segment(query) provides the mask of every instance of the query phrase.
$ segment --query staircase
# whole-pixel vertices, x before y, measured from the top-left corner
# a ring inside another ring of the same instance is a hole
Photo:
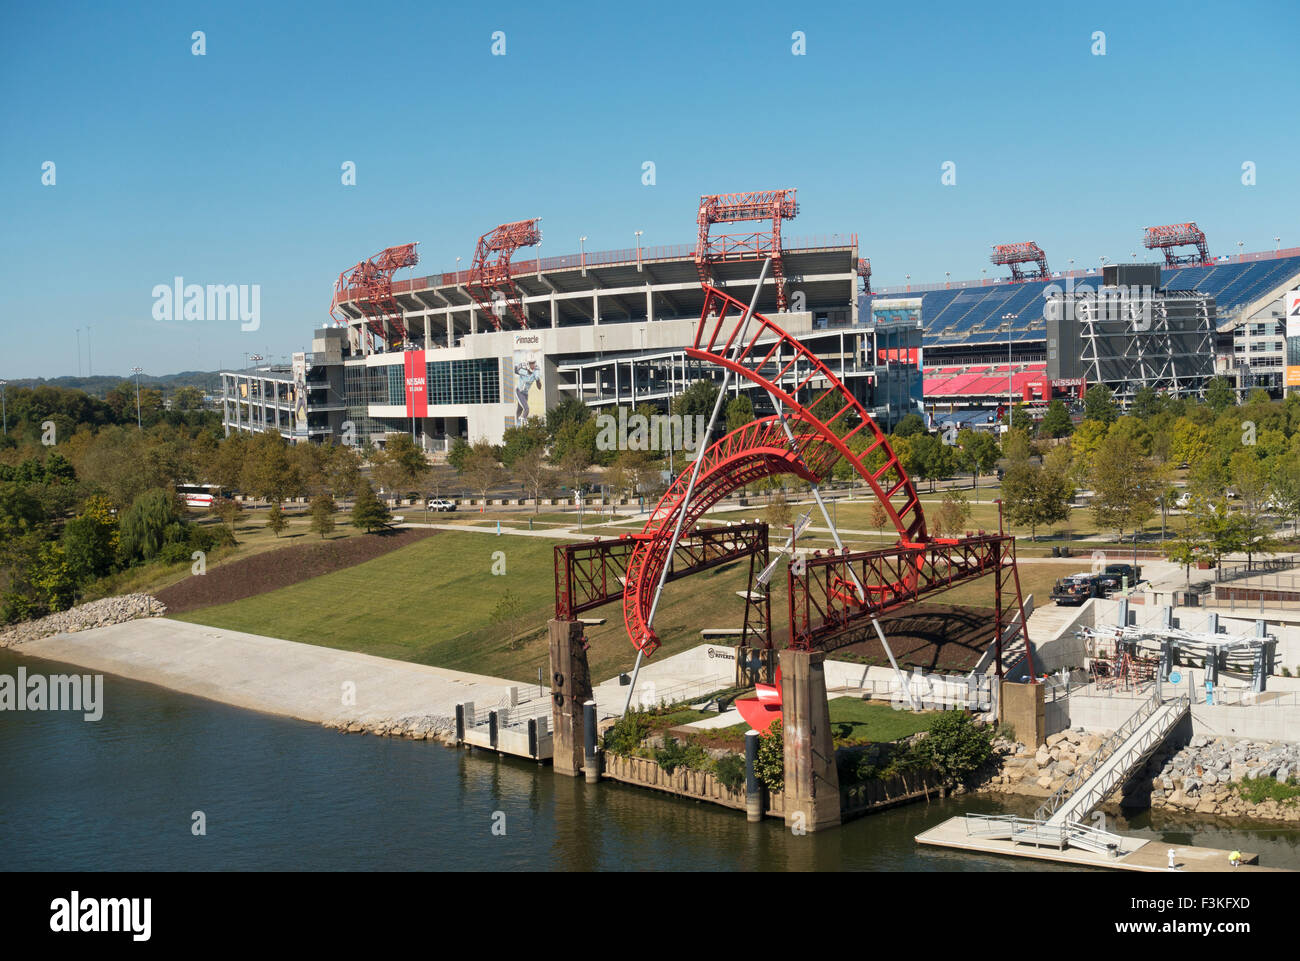
[[[1166,702],[1158,688],[1119,729],[1115,731],[1091,758],[1080,766],[1073,776],[1035,812],[1034,819],[1046,827],[1059,829],[1084,820],[1118,786],[1143,764],[1173,729],[1190,712],[1190,697],[1184,694]]]
[[[1061,849],[1071,846],[1104,854],[1119,854],[1123,848],[1123,837],[1083,823],[1073,822],[1050,824],[1038,820],[1022,818],[1010,815],[965,815],[967,836],[995,839],[1005,839],[1020,843],[1054,847]]]

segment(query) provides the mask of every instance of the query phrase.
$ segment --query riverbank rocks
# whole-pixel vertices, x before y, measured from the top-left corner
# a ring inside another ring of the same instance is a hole
[[[408,738],[418,740],[436,740],[446,744],[455,744],[455,718],[437,715],[413,715],[398,718],[329,720],[322,723],[323,727],[346,733]]]
[[[1239,783],[1246,778],[1268,778],[1284,784],[1300,771],[1300,744],[1198,735],[1181,747],[1169,742],[1157,749],[1144,770],[1136,772],[1130,783],[1126,804],[1149,802],[1151,807],[1213,816],[1300,821],[1300,799],[1279,802],[1270,799],[1254,805],[1240,794]],[[1046,744],[1034,749],[1000,740],[994,746],[1000,764],[982,790],[1042,797],[1059,790],[1071,775],[1090,773],[1090,761],[1108,736],[1071,729],[1049,737]],[[1117,788],[1106,801],[1120,804],[1127,797]]]
[[[16,646],[25,642],[62,633],[71,633],[121,623],[143,617],[163,616],[167,607],[149,594],[127,594],[94,601],[37,619],[12,625],[0,632],[0,648]]]

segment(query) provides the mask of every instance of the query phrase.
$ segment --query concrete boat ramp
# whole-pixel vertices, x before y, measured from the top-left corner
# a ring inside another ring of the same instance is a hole
[[[914,838],[920,844],[986,854],[993,854],[1056,862],[1064,865],[1144,872],[1169,872],[1168,852],[1172,846],[1175,853],[1175,871],[1183,873],[1280,871],[1285,870],[1258,866],[1258,854],[1242,852],[1242,865],[1234,869],[1230,866],[1228,850],[1168,844],[1162,841],[1119,835],[1118,847],[1113,853],[1068,846],[1057,848],[1043,838],[1037,843],[1027,843],[1007,837],[980,836],[986,828],[984,819],[969,821],[965,815],[949,819]]]

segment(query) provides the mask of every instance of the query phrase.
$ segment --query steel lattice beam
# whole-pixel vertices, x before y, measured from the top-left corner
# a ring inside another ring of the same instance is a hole
[[[777,310],[784,311],[787,305],[781,248],[781,221],[797,216],[798,208],[794,189],[701,196],[697,219],[698,235],[695,259],[701,282],[705,285],[712,283],[712,265],[718,262],[771,259],[777,295]],[[769,231],[710,236],[712,224],[768,220],[772,223]]]
[[[501,331],[503,318],[508,311],[525,330],[528,326],[527,316],[522,308],[522,301],[511,272],[510,258],[519,248],[539,244],[543,236],[537,226],[540,217],[527,220],[500,225],[478,239],[467,288],[482,312],[486,314],[496,329]]]
[[[337,323],[346,323],[349,318],[336,316],[334,311],[339,304],[347,302],[360,312],[371,330],[381,339],[385,339],[384,324],[385,319],[393,326],[402,341],[407,335],[401,307],[392,295],[392,277],[397,270],[416,265],[419,260],[415,242],[388,248],[341,273],[336,283],[330,314]]]
[[[990,260],[993,264],[1005,265],[1010,268],[1013,282],[1021,282],[1031,279],[1045,279],[1050,275],[1044,251],[1034,242],[1020,242],[1016,243],[995,245]],[[1025,271],[1022,265],[1028,263],[1036,264],[1036,270]]]
[[[1193,222],[1179,224],[1156,226],[1145,228],[1143,244],[1146,249],[1161,249],[1164,254],[1166,265],[1170,267],[1185,265],[1212,265],[1205,233]],[[1196,248],[1196,254],[1176,255],[1175,248],[1191,245]]]

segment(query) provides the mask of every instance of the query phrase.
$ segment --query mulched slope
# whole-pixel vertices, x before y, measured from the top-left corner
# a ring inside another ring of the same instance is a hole
[[[971,670],[993,638],[992,609],[950,605],[926,604],[913,606],[880,618],[880,625],[900,666],[918,666],[927,671],[965,672]],[[846,651],[868,659],[873,663],[888,664],[887,656],[869,622],[863,630],[855,630],[851,635],[857,642],[836,647],[830,656]]]
[[[332,540],[316,540],[260,553],[209,568],[204,576],[191,576],[156,593],[156,597],[166,605],[168,614],[178,614],[252,597],[365,562],[416,542],[437,533],[426,529],[409,529],[383,534],[368,534]]]

